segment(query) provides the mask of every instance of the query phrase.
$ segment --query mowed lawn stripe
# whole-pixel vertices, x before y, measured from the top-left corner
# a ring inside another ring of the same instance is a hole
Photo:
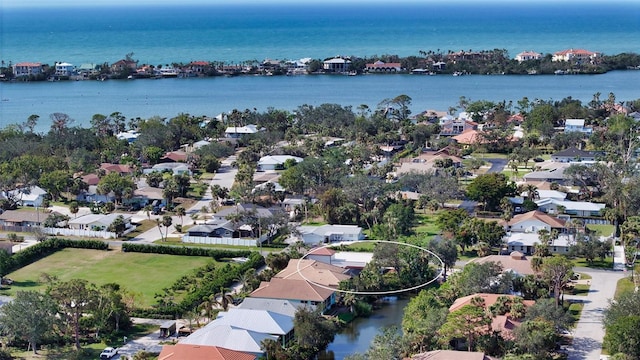
[[[75,278],[84,279],[99,286],[108,283],[116,283],[130,291],[139,294],[137,298],[138,306],[147,307],[155,303],[154,294],[161,293],[163,288],[169,287],[178,279],[194,269],[201,267],[214,260],[208,257],[201,257],[136,253],[125,253],[118,251],[106,251],[83,249],[64,249],[12,273],[6,276],[15,281],[9,291],[2,292],[13,296],[18,290],[43,290],[47,285],[39,280],[42,273],[57,276],[60,280],[65,281]]]

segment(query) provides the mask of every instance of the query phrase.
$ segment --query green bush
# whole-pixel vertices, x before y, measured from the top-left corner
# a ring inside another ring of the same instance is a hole
[[[172,255],[191,256],[198,256],[211,257],[217,260],[227,259],[237,257],[248,257],[252,252],[249,250],[230,250],[206,248],[179,246],[155,245],[128,243],[122,243],[122,251],[127,252],[152,253]]]

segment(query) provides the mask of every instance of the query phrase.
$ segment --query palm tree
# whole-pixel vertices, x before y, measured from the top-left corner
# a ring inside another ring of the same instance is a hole
[[[543,258],[539,257],[533,257],[531,260],[531,266],[532,270],[536,273],[538,273],[541,271],[543,263]]]
[[[183,206],[179,206],[174,209],[176,216],[178,216],[179,217],[181,222],[181,227],[183,224],[183,216],[187,215],[186,214],[186,211],[184,207]]]
[[[209,323],[211,320],[212,316],[212,312],[217,303],[214,295],[212,295],[207,297],[203,298],[203,300],[198,306],[198,310],[205,315]]]
[[[230,304],[233,304],[234,300],[235,300],[233,294],[225,291],[228,290],[222,287],[221,286],[220,292],[219,292],[213,295],[217,304],[220,307],[225,311],[227,311]]]
[[[150,215],[152,210],[153,212],[153,206],[151,204],[147,204],[143,209],[145,211],[148,218],[149,221],[150,219]]]

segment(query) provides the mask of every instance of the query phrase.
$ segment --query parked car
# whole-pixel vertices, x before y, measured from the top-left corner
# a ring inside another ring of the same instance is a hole
[[[114,357],[114,356],[118,354],[118,349],[116,348],[110,347],[106,347],[100,354],[100,359],[110,359]]]

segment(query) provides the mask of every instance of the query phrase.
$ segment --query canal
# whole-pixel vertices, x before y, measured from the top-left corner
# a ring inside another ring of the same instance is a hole
[[[399,298],[391,297],[383,304],[381,308],[374,311],[370,317],[356,319],[345,327],[336,335],[334,340],[325,351],[319,354],[318,360],[341,360],[348,355],[356,353],[365,353],[373,339],[379,332],[383,328],[396,325],[400,328],[401,326],[404,308],[410,300],[406,298]]]

